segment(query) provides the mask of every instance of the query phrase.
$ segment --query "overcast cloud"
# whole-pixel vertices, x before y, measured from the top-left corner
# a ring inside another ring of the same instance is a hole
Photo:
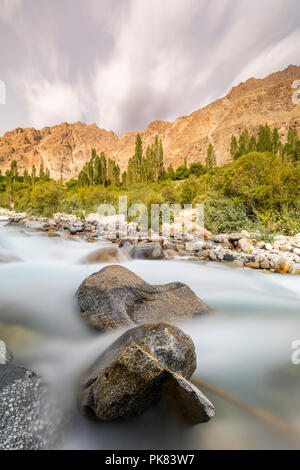
[[[261,77],[292,64],[300,65],[300,0],[0,0],[0,77],[7,85],[7,104],[0,106],[0,134],[19,126],[39,128],[65,121],[72,122],[79,120],[89,123],[96,122],[100,127],[113,130],[119,134],[132,130],[142,130],[154,119],[170,120],[193,111],[224,95],[232,86],[253,76]]]

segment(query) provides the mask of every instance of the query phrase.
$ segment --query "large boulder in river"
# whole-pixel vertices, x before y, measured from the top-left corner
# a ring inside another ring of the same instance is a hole
[[[134,273],[122,266],[112,265],[104,268],[98,272],[93,274],[83,281],[77,292],[79,307],[83,318],[92,326],[103,331],[118,328],[162,321],[167,321],[173,323],[198,315],[208,313],[210,309],[186,284],[175,282],[163,285],[150,285]]]
[[[0,365],[0,450],[20,450],[45,449],[53,446],[57,437],[57,429],[51,403],[48,396],[48,391],[42,379],[36,374],[30,370],[10,364]]]
[[[98,420],[105,421],[130,418],[140,414],[163,397],[179,410],[186,420],[193,424],[205,422],[214,416],[214,407],[204,395],[188,381],[196,368],[196,358],[194,346],[192,340],[178,328],[165,323],[160,323],[141,326],[127,331],[101,355],[81,381],[79,399],[79,405],[83,413]]]

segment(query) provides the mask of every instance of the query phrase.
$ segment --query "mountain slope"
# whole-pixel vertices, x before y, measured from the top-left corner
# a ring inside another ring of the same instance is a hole
[[[185,157],[189,163],[193,161],[205,161],[207,147],[209,142],[214,144],[219,165],[231,159],[229,153],[231,134],[238,134],[247,126],[251,133],[257,134],[259,125],[267,123],[272,127],[278,127],[281,138],[286,138],[289,126],[296,127],[300,135],[300,105],[293,104],[291,86],[294,80],[300,80],[300,67],[291,65],[285,70],[274,73],[263,79],[252,78],[232,89],[226,96],[187,116],[180,117],[173,122],[153,121],[145,131],[140,132],[144,146],[151,144],[157,133],[162,140],[165,154],[165,164],[173,163],[174,168],[183,163]],[[118,161],[122,169],[126,169],[127,161],[134,152],[136,132],[130,132],[119,138],[114,132],[101,129],[95,124],[88,125],[79,122],[72,124],[65,123],[40,130],[18,128],[5,134],[0,140],[0,170],[4,173],[10,166],[11,160],[17,160],[21,174],[26,167],[30,171],[33,164],[38,168],[42,164],[50,169],[51,176],[57,179],[61,177],[68,179],[78,174],[84,164],[90,157],[91,148],[95,148],[99,152],[103,151],[110,157]]]

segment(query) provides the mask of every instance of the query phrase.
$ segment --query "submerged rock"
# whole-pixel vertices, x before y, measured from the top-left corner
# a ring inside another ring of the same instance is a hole
[[[47,234],[48,237],[52,238],[56,238],[60,237],[60,234],[56,232],[50,231],[48,231]]]
[[[149,260],[161,259],[165,258],[164,250],[160,244],[155,242],[140,242],[137,247],[135,247],[132,255],[134,258],[143,259],[151,259]]]
[[[42,230],[44,227],[42,223],[38,220],[32,220],[28,219],[30,220],[25,220],[23,221],[23,225],[27,228],[31,230]]]
[[[150,285],[134,273],[122,266],[113,265],[104,268],[98,272],[93,274],[83,281],[77,292],[79,307],[83,318],[92,326],[103,331],[128,326],[133,326],[151,322],[167,321],[173,323],[195,316],[208,313],[210,309],[186,284],[175,282],[163,285]]]
[[[57,437],[57,429],[54,423],[51,406],[46,387],[42,379],[36,374],[30,370],[10,364],[0,365],[0,449],[5,450],[17,450],[22,449],[27,450],[51,448],[54,444]]]
[[[5,251],[1,251],[0,254],[0,263],[9,263],[22,262],[22,259],[19,257],[11,253]]]
[[[89,416],[102,421],[111,421],[117,419],[127,419],[140,414],[163,397],[168,401],[176,405],[178,409],[190,423],[196,424],[207,421],[214,416],[214,407],[204,395],[195,387],[187,381],[192,375],[196,368],[196,358],[194,346],[192,340],[177,327],[164,323],[141,326],[127,331],[101,355],[81,382],[79,398],[79,405],[82,412]]]
[[[92,264],[101,263],[112,263],[114,262],[119,263],[123,261],[127,261],[131,259],[131,257],[126,249],[110,246],[108,247],[105,247],[95,251],[86,256],[84,263]]]

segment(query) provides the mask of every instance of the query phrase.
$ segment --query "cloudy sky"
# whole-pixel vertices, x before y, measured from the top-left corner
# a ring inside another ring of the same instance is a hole
[[[96,122],[101,128],[112,129],[120,135],[127,131],[144,129],[153,119],[172,120],[181,115],[187,114],[224,95],[232,86],[253,76],[261,77],[292,64],[300,65],[300,0],[0,0],[0,78],[6,85],[6,105],[0,104],[0,134],[19,126],[39,128],[65,121],[72,122],[79,120],[89,123]]]

